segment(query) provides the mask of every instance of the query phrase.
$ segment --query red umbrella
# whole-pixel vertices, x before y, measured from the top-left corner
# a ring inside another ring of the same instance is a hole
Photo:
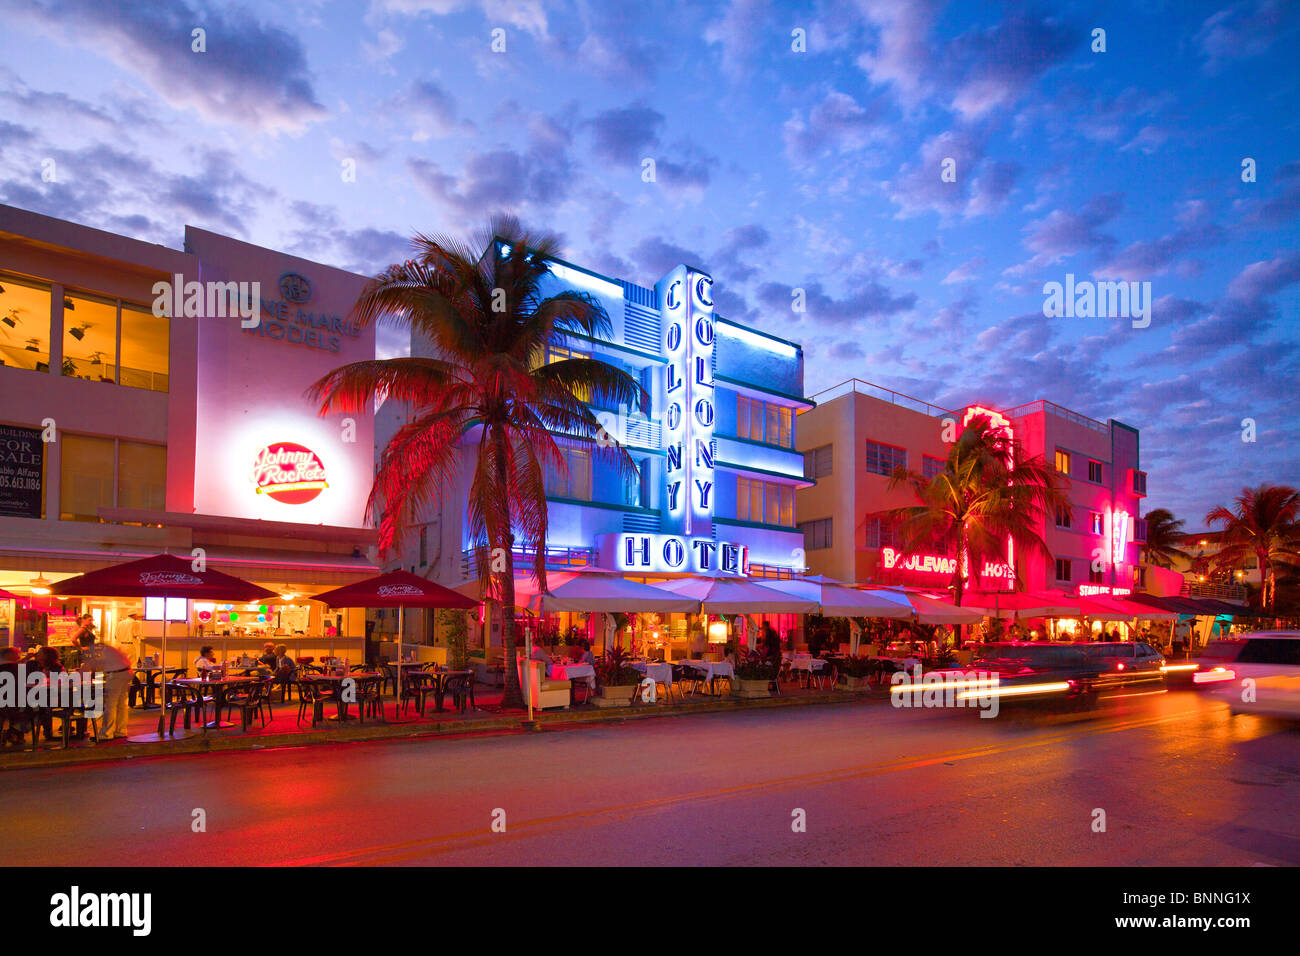
[[[195,600],[248,602],[277,597],[275,593],[245,580],[216,570],[205,564],[202,571],[193,570],[193,561],[166,554],[126,562],[63,580],[51,587],[52,594],[59,595],[122,597],[177,597]],[[164,715],[168,699],[168,685],[166,679],[167,621],[164,613],[161,657]],[[159,735],[163,728],[163,718],[159,719]]]
[[[358,607],[395,607],[399,609],[398,632],[398,659],[401,661],[404,613],[406,607],[468,609],[477,607],[477,602],[454,591],[405,571],[397,570],[316,595],[313,599],[337,608]]]
[[[52,594],[69,596],[142,597],[182,597],[194,600],[251,602],[276,597],[274,592],[206,565],[203,571],[194,571],[191,560],[165,554],[123,563],[63,580],[51,587]]]

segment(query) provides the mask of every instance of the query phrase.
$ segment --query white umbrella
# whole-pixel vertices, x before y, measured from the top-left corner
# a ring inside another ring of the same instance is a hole
[[[538,595],[530,605],[536,605],[543,613],[566,612],[646,613],[700,613],[700,601],[692,597],[666,593],[661,589],[613,575],[581,575]]]
[[[687,597],[698,602],[702,613],[724,615],[771,613],[784,613],[797,614],[816,613],[818,605],[815,601],[793,595],[743,579],[699,576],[691,576],[654,584],[655,588]]]
[[[912,617],[915,610],[902,594],[888,591],[866,591],[854,589],[828,578],[818,576],[783,580],[767,580],[762,586],[817,603],[823,616],[834,617],[869,617],[899,619]]]
[[[982,607],[963,606],[959,607],[945,601],[931,598],[912,592],[895,590],[894,593],[900,595],[910,603],[915,610],[917,622],[925,624],[958,625],[975,623],[988,614],[989,610]]]

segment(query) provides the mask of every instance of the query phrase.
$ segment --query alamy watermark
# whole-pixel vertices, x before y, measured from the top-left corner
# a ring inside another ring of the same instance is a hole
[[[103,713],[103,674],[86,672],[59,672],[46,674],[42,671],[33,671],[29,676],[25,663],[19,663],[14,671],[0,671],[0,708],[76,709],[83,710],[86,716],[98,719]]]
[[[1132,328],[1147,328],[1151,321],[1152,294],[1151,281],[1076,281],[1073,273],[1067,273],[1064,283],[1046,282],[1043,287],[1044,300],[1043,315],[1048,318],[1091,318],[1095,317],[1118,318],[1132,318]]]
[[[995,718],[1000,710],[999,674],[990,672],[934,671],[922,674],[920,666],[915,666],[910,674],[904,669],[891,675],[891,704],[896,708],[979,708],[981,718]]]
[[[183,274],[176,273],[171,281],[158,281],[151,287],[155,298],[151,308],[154,317],[218,318],[239,317],[241,328],[255,328],[260,324],[261,306],[261,281],[185,281]]]

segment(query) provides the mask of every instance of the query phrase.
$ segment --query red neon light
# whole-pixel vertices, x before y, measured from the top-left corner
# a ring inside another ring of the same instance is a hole
[[[977,405],[967,406],[963,416],[962,426],[963,431],[975,417],[985,416],[994,428],[1002,432],[1006,438],[1008,448],[1005,463],[1009,469],[1013,464],[1012,451],[1014,435],[1010,420],[999,412]],[[1007,557],[1005,565],[992,565],[986,561],[984,576],[1003,578],[1010,580],[1014,579],[1015,556],[1013,539],[1008,535],[1007,542]],[[963,578],[969,579],[967,555],[962,555]],[[989,567],[1006,569],[990,574]]]

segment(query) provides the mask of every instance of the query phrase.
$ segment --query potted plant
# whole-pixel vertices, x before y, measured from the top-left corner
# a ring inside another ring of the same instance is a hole
[[[880,668],[880,660],[865,656],[843,658],[838,665],[839,675],[839,684],[845,689],[855,691],[865,691],[869,689],[869,682],[872,677],[878,675]]]
[[[735,679],[733,687],[733,695],[744,698],[764,698],[772,695],[772,683],[778,679],[779,665],[760,652],[748,649],[735,665]]]
[[[597,696],[591,700],[598,707],[630,707],[644,675],[629,665],[627,652],[619,646],[606,648],[604,656],[597,661],[595,667],[597,686]]]

